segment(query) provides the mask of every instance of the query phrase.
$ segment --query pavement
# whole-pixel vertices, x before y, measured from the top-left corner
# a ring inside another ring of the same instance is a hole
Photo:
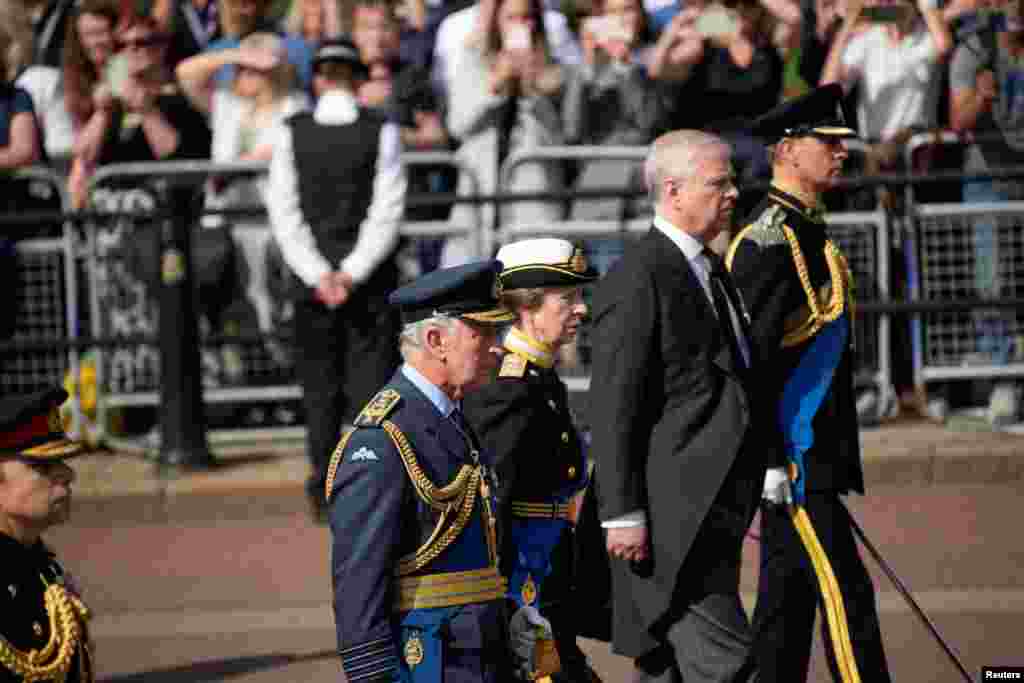
[[[46,535],[85,590],[95,617],[90,627],[97,644],[100,683],[258,683],[339,681],[330,595],[329,530],[310,523],[302,490],[307,471],[300,430],[291,430],[273,438],[212,433],[209,442],[219,465],[208,471],[184,473],[157,468],[151,453],[134,447],[77,458],[76,506],[71,521]],[[1024,435],[987,431],[970,431],[923,421],[895,421],[861,431],[868,496],[852,496],[848,502],[852,512],[972,672],[985,665],[1024,666],[1018,637],[1024,618],[1024,549],[1014,513],[1024,492]],[[927,630],[873,562],[866,561],[876,588],[887,652],[895,681],[961,681]],[[580,640],[595,668],[608,683],[632,680],[630,661],[611,653],[606,643]],[[741,592],[748,610],[755,599],[758,550],[756,532],[745,543]],[[830,681],[819,639],[816,635],[809,682]]]
[[[285,438],[209,439],[217,464],[210,470],[183,472],[156,466],[156,451],[140,447],[98,452],[76,459],[74,463],[77,473],[76,498],[100,500],[128,496],[158,496],[163,498],[198,493],[222,493],[301,488],[309,468],[302,449],[302,431],[292,429]],[[924,420],[896,420],[860,430],[866,485],[1010,484],[1024,479],[1024,435],[1010,432],[966,430]]]

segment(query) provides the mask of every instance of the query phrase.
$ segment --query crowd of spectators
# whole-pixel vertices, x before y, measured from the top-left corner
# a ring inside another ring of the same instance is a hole
[[[503,180],[498,170],[511,153],[554,145],[644,145],[665,130],[687,127],[714,131],[732,144],[737,172],[745,182],[767,179],[768,155],[744,124],[786,98],[821,83],[840,82],[847,92],[847,111],[867,143],[857,171],[901,171],[905,141],[916,132],[953,129],[968,141],[960,150],[913,159],[914,166],[979,171],[1024,163],[1024,0],[268,0],[0,0],[0,64],[4,78],[0,124],[0,170],[46,164],[67,175],[74,207],[87,207],[89,182],[98,167],[112,162],[182,159],[267,159],[277,131],[287,116],[312,106],[311,61],[318,41],[349,33],[370,70],[357,92],[361,106],[381,110],[400,126],[403,149],[453,151],[479,184],[445,166],[410,168],[410,192],[493,193],[504,180],[506,189],[541,193],[573,188],[640,187],[634,165],[613,161],[524,165]],[[509,220],[616,219],[644,210],[643,199],[536,199],[494,204],[408,207],[407,218],[495,226]],[[1004,294],[995,225],[980,225],[972,244],[976,275],[975,293],[997,297]],[[1022,198],[1024,182],[996,179],[945,186],[943,198],[976,202]],[[418,271],[467,260],[476,247],[468,237],[414,243]],[[215,179],[206,186],[208,208],[260,202],[261,181],[228,184]],[[883,189],[828,197],[830,208],[864,208],[856,202],[894,201]],[[614,239],[592,239],[587,244],[599,268],[606,271],[621,246]],[[1005,356],[1006,326],[998,320],[985,349]],[[262,261],[265,243],[247,245],[235,235],[250,260]],[[270,313],[257,303],[261,329]]]
[[[385,109],[402,125],[405,148],[453,150],[476,175],[485,194],[498,188],[498,166],[513,151],[560,144],[641,145],[665,130],[688,127],[714,131],[730,141],[742,179],[764,179],[768,168],[764,149],[743,124],[791,94],[820,83],[842,82],[861,135],[873,143],[865,162],[870,170],[899,170],[902,146],[912,133],[943,128],[991,134],[965,151],[963,160],[969,172],[1018,163],[1022,147],[1021,23],[1019,0],[476,0],[292,0],[287,4],[257,0],[0,0],[0,37],[6,80],[1,165],[6,168],[45,163],[69,174],[77,207],[97,165],[117,159],[259,158],[271,132],[256,130],[310,104],[310,59],[319,40],[349,32],[372,69],[359,94],[363,106]],[[634,173],[617,161],[523,167],[509,180],[511,189],[538,191],[637,183]],[[624,201],[587,199],[574,202],[531,201],[482,208],[486,226],[505,219],[608,218],[629,213]],[[965,185],[963,196],[970,201],[1020,197],[1021,183],[989,182]],[[413,191],[450,190],[457,184],[450,171],[418,168]],[[465,259],[466,247],[453,239],[444,253],[422,254],[429,267]],[[251,35],[264,36],[257,47],[239,47]],[[454,221],[474,206],[458,205]],[[440,218],[436,207],[419,215]],[[470,191],[464,177],[457,190]]]

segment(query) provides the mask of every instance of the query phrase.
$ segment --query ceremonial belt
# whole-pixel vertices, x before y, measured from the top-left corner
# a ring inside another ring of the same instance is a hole
[[[482,569],[442,573],[419,576],[402,577],[398,579],[394,611],[399,612],[412,610],[454,606],[486,602],[504,597],[508,581],[500,575],[496,567],[487,567]]]
[[[524,518],[538,518],[570,520],[571,516],[570,512],[572,507],[570,503],[550,503],[528,502],[511,502],[511,511],[513,516]]]

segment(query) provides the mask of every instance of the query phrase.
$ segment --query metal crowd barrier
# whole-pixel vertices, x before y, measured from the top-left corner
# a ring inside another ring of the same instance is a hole
[[[1024,202],[966,203],[962,202],[920,203],[917,199],[914,184],[908,184],[905,195],[910,242],[908,249],[908,270],[909,298],[913,302],[936,300],[1021,298],[1024,293]],[[1024,326],[1016,309],[976,309],[914,314],[911,318],[915,383],[922,387],[928,381],[1018,376],[1024,374]],[[958,134],[947,132],[918,134],[908,141],[904,156],[908,167],[918,150],[931,146],[960,146],[967,142]]]
[[[90,193],[91,210],[107,216],[86,222],[84,255],[89,279],[91,333],[93,338],[132,337],[154,338],[158,332],[158,313],[155,295],[130,271],[126,248],[142,236],[139,232],[150,220],[144,214],[169,210],[159,196],[162,187],[184,182],[198,185],[211,176],[228,177],[250,176],[265,171],[268,164],[257,162],[214,163],[190,161],[118,164],[101,167],[93,177]],[[202,344],[203,400],[208,403],[276,402],[301,398],[301,389],[295,382],[290,348],[272,337],[281,329],[260,329],[256,334],[269,336],[267,340],[252,341],[251,334],[237,344],[221,334],[218,346]],[[110,411],[121,407],[159,405],[160,370],[158,349],[150,344],[127,343],[122,346],[106,346],[94,350],[98,437],[109,440]],[[488,242],[479,223],[455,226],[441,221],[405,222],[400,234],[413,237],[464,234],[477,234],[476,245],[482,254]],[[454,165],[475,182],[475,176],[449,153],[417,152],[401,156],[406,165]],[[243,230],[251,240],[254,234],[269,241],[269,226],[263,217],[244,219],[250,224],[232,229],[237,242]],[[273,323],[287,324],[287,303],[272,313]]]
[[[888,215],[877,207],[874,211],[831,213],[826,218],[829,232],[846,254],[856,281],[858,298],[865,300],[887,299],[889,295],[889,246],[890,234]],[[879,393],[879,405],[885,405],[892,392],[890,353],[890,314],[865,314],[857,322],[855,330],[855,371],[861,384],[873,384]],[[499,241],[505,243],[530,236],[557,235],[604,237],[612,235],[635,236],[650,229],[652,219],[648,216],[602,220],[567,220],[555,222],[524,221],[500,226]],[[649,147],[553,146],[511,153],[501,168],[501,191],[508,191],[507,182],[516,168],[526,163],[607,160],[643,162]],[[567,370],[565,378],[571,391],[586,391],[590,385],[589,368],[585,362],[580,371]],[[580,340],[581,356],[588,357],[588,340],[584,334]],[[867,147],[854,142],[851,147],[862,154]]]
[[[28,344],[37,339],[76,339],[79,333],[78,276],[74,255],[74,231],[71,223],[58,218],[53,222],[60,223],[59,235],[40,237],[27,236],[14,243],[18,285],[6,307],[9,314],[15,315],[15,329],[11,342]],[[79,377],[79,355],[76,349],[40,349],[9,351],[0,356],[0,393],[32,392]],[[33,199],[32,206],[17,207],[28,214],[51,213],[55,216],[65,214],[70,206],[65,179],[50,169],[36,167],[16,170],[8,176],[14,181],[23,181]],[[81,394],[77,384],[72,386],[72,422],[69,430],[75,437],[81,434],[82,405]]]

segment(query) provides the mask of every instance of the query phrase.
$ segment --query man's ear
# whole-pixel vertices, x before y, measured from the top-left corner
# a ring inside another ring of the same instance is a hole
[[[438,326],[429,326],[424,335],[424,339],[425,347],[432,356],[441,357],[445,354],[448,345],[447,336],[443,330]]]

